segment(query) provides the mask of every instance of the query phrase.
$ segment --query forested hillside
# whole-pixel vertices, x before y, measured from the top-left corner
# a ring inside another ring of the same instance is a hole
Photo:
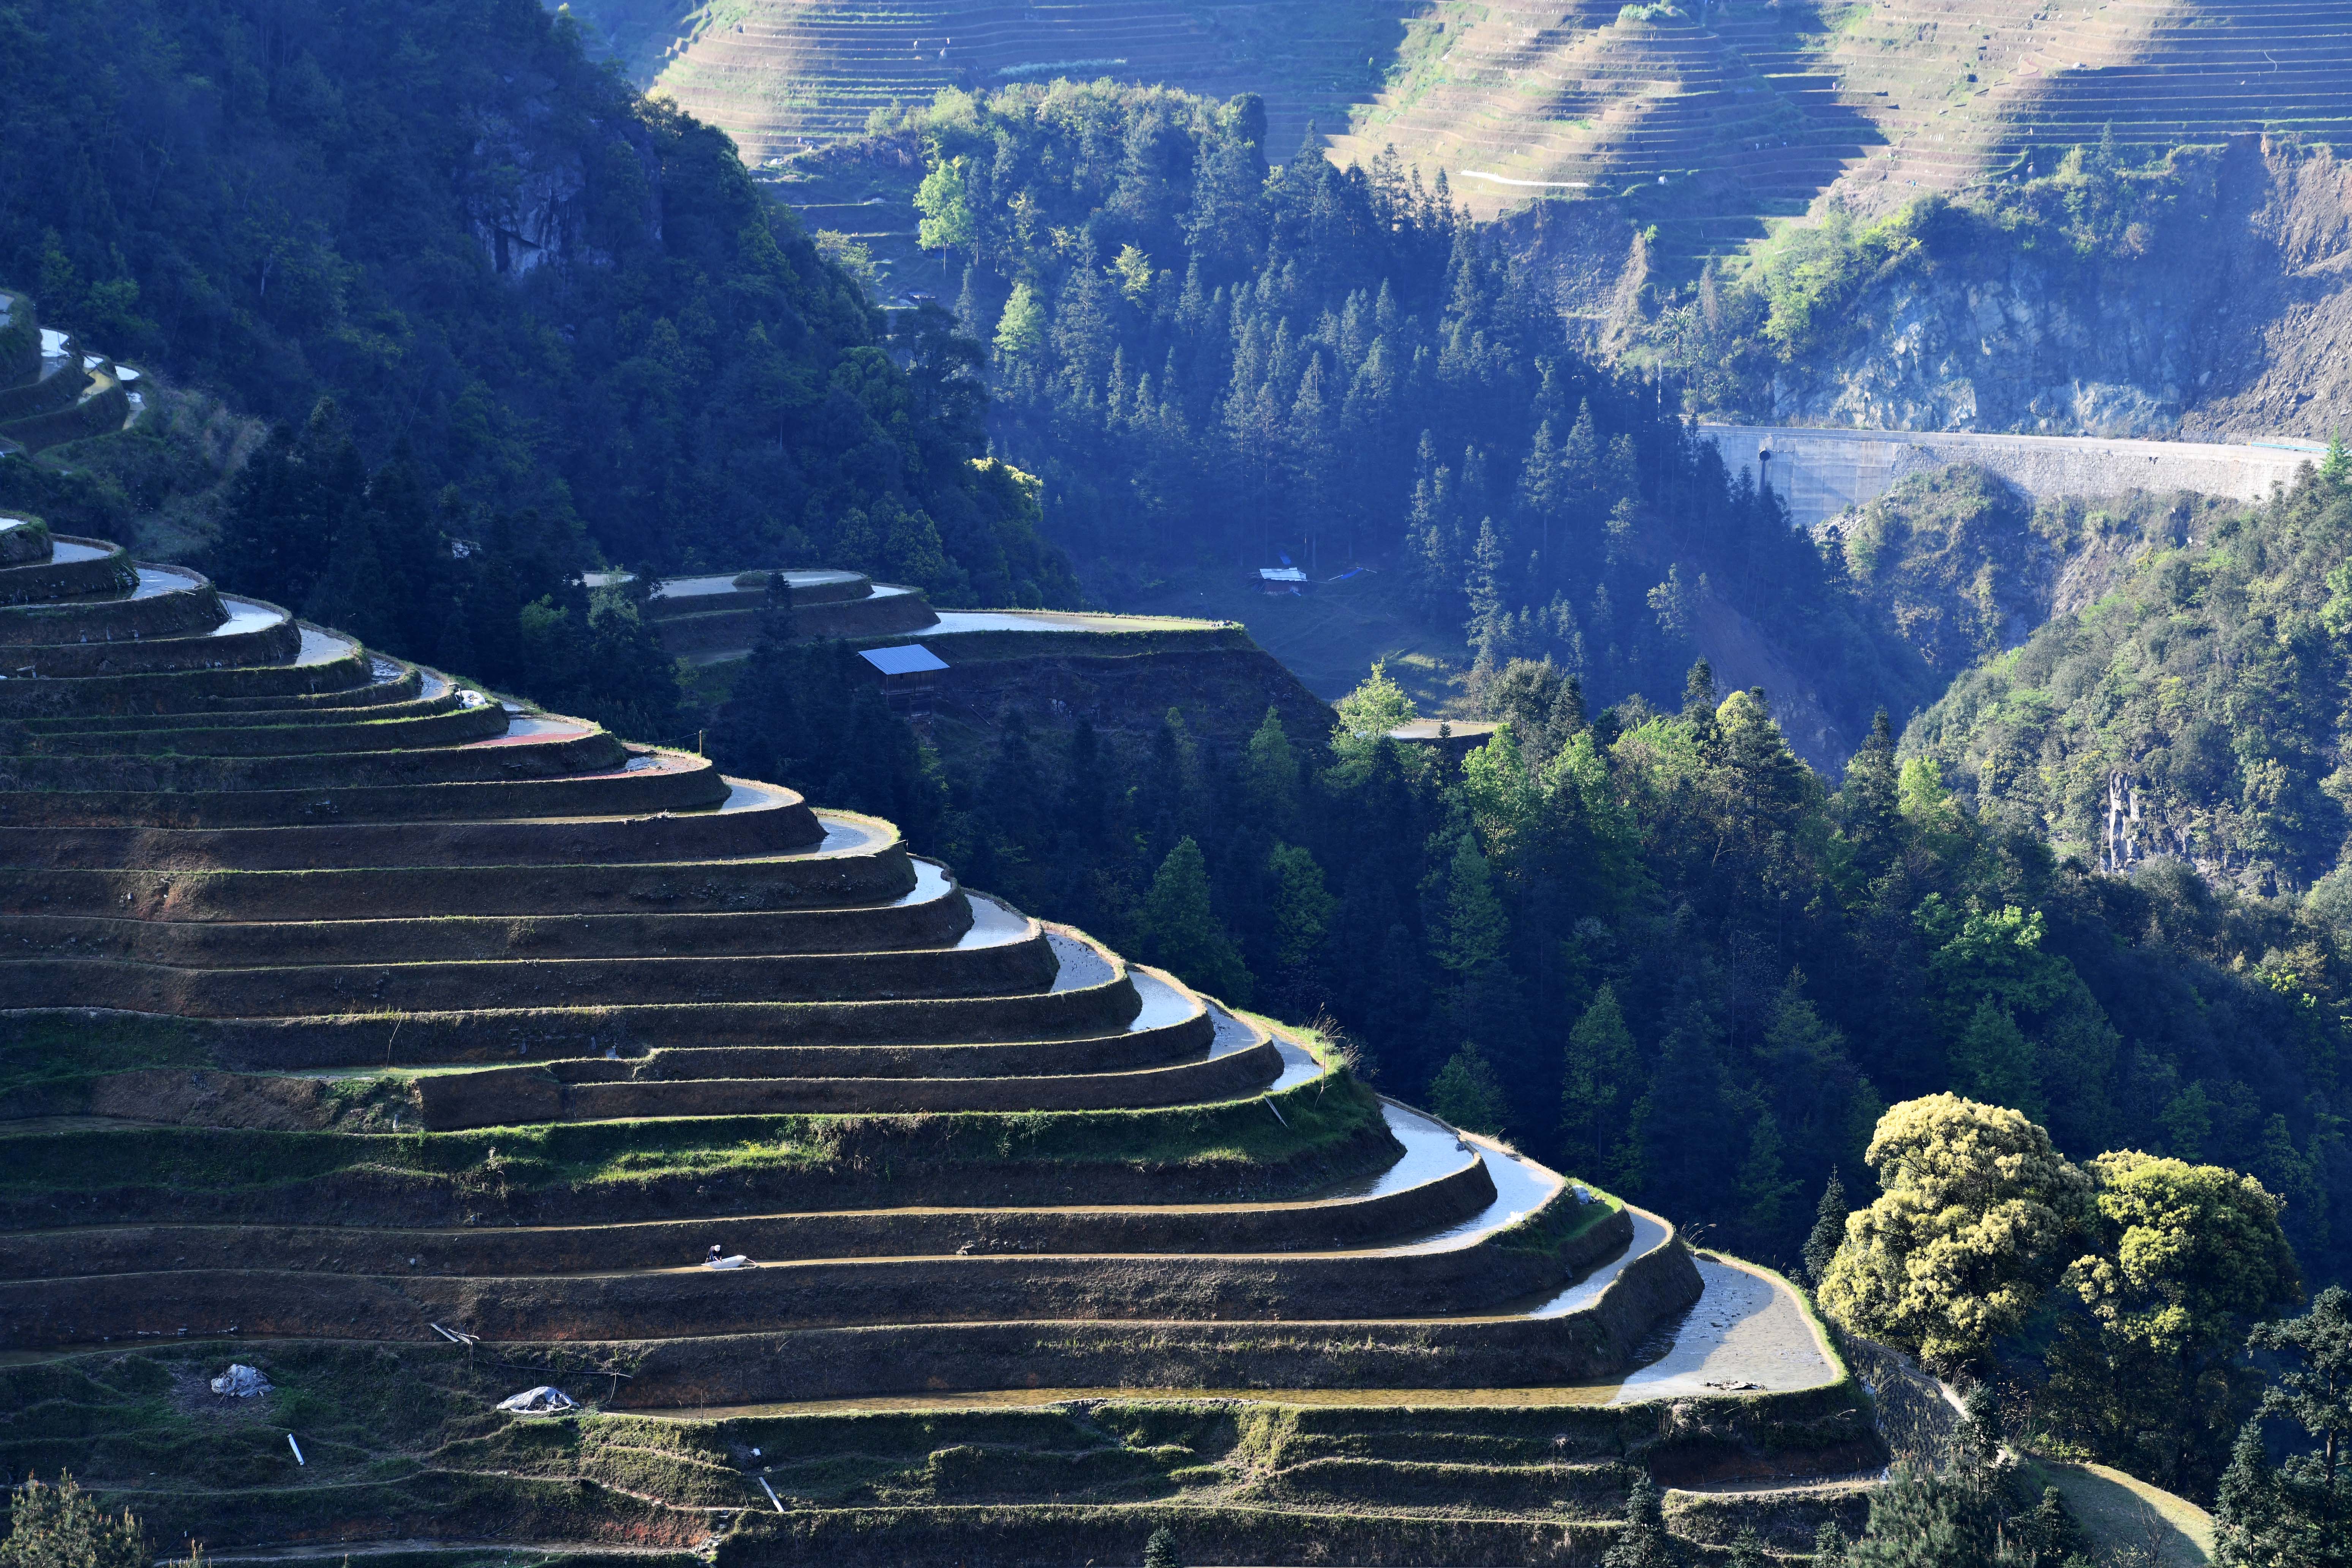
[[[2264,893],[2308,889],[2336,868],[2347,837],[2344,693],[2348,668],[2342,637],[2352,626],[2352,475],[2339,455],[2305,484],[2263,508],[2157,513],[2147,530],[2157,546],[2130,567],[2113,592],[2049,622],[2021,647],[1969,669],[1916,723],[1906,742],[1939,761],[1985,813],[2011,816],[2086,864],[2117,869],[2162,857],[2191,862],[2211,880]],[[2143,529],[2126,507],[2064,520],[2087,542]]]
[[[1876,701],[1925,700],[1916,666],[1866,628],[1840,584],[1769,498],[1733,485],[1654,384],[1602,367],[1584,352],[1543,280],[1455,207],[1442,174],[1430,184],[1389,158],[1342,171],[1310,147],[1271,170],[1256,101],[1213,102],[1163,89],[1059,83],[974,98],[950,91],[886,135],[829,153],[814,167],[926,168],[916,203],[961,321],[992,342],[1000,447],[1046,479],[1047,530],[1114,598],[1141,574],[1211,561],[1250,569],[1287,555],[1318,578],[1368,560],[1410,574],[1430,622],[1460,628],[1481,666],[1546,657],[1606,699],[1634,689],[1672,700],[1701,618],[1717,605],[1767,626],[1844,728],[1850,750]]]
[[[1151,747],[1128,755],[1091,730],[1013,714],[992,752],[919,766],[914,741],[875,706],[861,724],[836,722],[807,656],[786,651],[756,664],[715,743],[723,756],[751,735],[804,736],[814,754],[760,757],[803,785],[908,823],[916,838],[1028,907],[1102,931],[1201,984],[1293,1017],[1328,1010],[1358,1040],[1382,1083],[1721,1234],[1749,1255],[1792,1258],[1832,1170],[1857,1186],[1871,1127],[1888,1102],[1945,1089],[2030,1111],[2075,1156],[2134,1147],[2250,1169],[2289,1200],[2288,1229],[2315,1276],[2338,1277],[2351,1253],[2352,1171],[2327,1099],[2352,1053],[2352,991],[2338,990],[2351,932],[2285,903],[2234,899],[2180,877],[2100,879],[2058,858],[2036,831],[1965,808],[1926,758],[1900,763],[1883,727],[1832,788],[1791,755],[1760,704],[1695,670],[1678,713],[1632,700],[1588,716],[1577,685],[1538,664],[1511,665],[1494,686],[1511,727],[1458,767],[1379,738],[1405,710],[1395,687],[1377,678],[1342,707],[1335,736],[1287,732],[1271,718],[1244,749],[1219,750],[1171,715]]]
[[[37,291],[45,318],[288,427],[247,472],[215,568],[225,583],[346,624],[392,650],[433,658],[662,731],[677,691],[623,602],[593,606],[568,575],[600,560],[666,570],[823,560],[920,583],[946,602],[1063,603],[1076,594],[1065,566],[1034,532],[1034,493],[1004,469],[981,467],[980,401],[965,358],[936,317],[910,318],[895,342],[879,310],[754,188],[724,135],[638,96],[583,53],[574,26],[526,0],[434,0],[419,5],[80,2],[0,9],[0,273]],[[77,487],[18,473],[13,500],[69,524]]]

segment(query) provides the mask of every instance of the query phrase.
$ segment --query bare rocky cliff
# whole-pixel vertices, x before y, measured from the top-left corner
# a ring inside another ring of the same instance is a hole
[[[2352,166],[2324,148],[2313,151],[2247,137],[2221,149],[2183,151],[2157,209],[2087,247],[2035,236],[2009,240],[1979,221],[1965,245],[1938,245],[1931,224],[1919,247],[1887,262],[1850,303],[1847,331],[1820,352],[1780,368],[1757,394],[1766,416],[1782,424],[2187,437],[2288,436],[2318,440],[2352,421]]]

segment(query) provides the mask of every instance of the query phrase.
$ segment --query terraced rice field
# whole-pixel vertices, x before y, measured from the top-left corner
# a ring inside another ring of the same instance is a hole
[[[671,1552],[727,1536],[747,1561],[902,1561],[989,1539],[1055,1555],[1131,1551],[1171,1518],[1199,1542],[1193,1560],[1276,1560],[1327,1536],[1433,1561],[1580,1558],[1612,1521],[1631,1475],[1785,1477],[1872,1461],[1881,1451],[1857,1391],[1784,1285],[1689,1253],[1667,1223],[1364,1089],[1307,1034],[1253,1016],[960,884],[880,823],[483,691],[106,544],[0,529],[0,1463],[16,1474],[69,1468],[171,1539],[324,1555],[376,1542],[461,1562],[481,1543]],[[498,1410],[497,1397],[544,1382],[578,1403],[553,1419]],[[1776,1525],[1792,1551],[1844,1494],[1822,1493]],[[208,1390],[233,1360],[276,1385],[248,1401]],[[1694,1531],[1720,1526],[1718,1504],[1691,1500]]]
[[[862,132],[873,109],[926,101],[942,87],[979,89],[1058,75],[1168,83],[1216,95],[1255,90],[1268,102],[1273,155],[1286,156],[1312,121],[1339,159],[1368,159],[1390,143],[1486,216],[1543,200],[1633,196],[1633,217],[1659,228],[1671,254],[1727,251],[1832,190],[1862,211],[2006,174],[2109,131],[2128,153],[2264,135],[2344,145],[2352,129],[2352,16],[2321,0],[1882,0],[1843,5],[1698,0],[1643,16],[1604,0],[1535,5],[1520,0],[1317,0],[1303,5],[1115,0],[1024,8],[928,0],[881,8],[850,0],[722,0],[667,26],[675,42],[640,59],[648,79],[734,134],[755,162]],[[636,0],[600,0],[625,30],[657,31]],[[835,213],[822,226],[871,228]]]
[[[63,331],[42,328],[33,299],[0,289],[0,456],[34,453],[71,441],[119,431],[143,415],[146,398],[140,371],[89,352]]]
[[[986,90],[1012,82],[1065,76],[1166,83],[1219,97],[1280,85],[1270,96],[1272,131],[1284,150],[1296,145],[1310,118],[1328,128],[1345,123],[1349,106],[1376,90],[1412,0],[1208,0],[1171,5],[1150,0],[1069,0],[1057,4],[1004,4],[1000,0],[720,0],[696,12],[657,61],[642,62],[659,89],[735,135],[749,162],[761,162],[864,129],[870,112],[897,103],[925,104],[942,88]],[[638,6],[614,0],[582,10],[627,32]]]

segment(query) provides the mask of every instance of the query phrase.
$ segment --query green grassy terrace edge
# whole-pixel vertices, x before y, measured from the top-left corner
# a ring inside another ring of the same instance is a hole
[[[1555,1252],[1564,1249],[1626,1208],[1623,1201],[1594,1185],[1568,1177],[1558,1193],[1522,1219],[1496,1233],[1494,1244],[1508,1250]],[[1597,1202],[1575,1203],[1572,1195],[1580,1184]]]
[[[878,1132],[931,1161],[988,1163],[1035,1160],[1135,1165],[1223,1163],[1244,1166],[1303,1153],[1378,1121],[1378,1100],[1348,1074],[1332,1073],[1280,1093],[1213,1104],[1148,1110],[843,1115],[807,1114],[553,1123],[451,1132],[353,1133],[165,1127],[68,1130],[5,1138],[0,1193],[121,1185],[167,1184],[185,1191],[268,1187],[362,1167],[434,1176],[493,1174],[509,1190],[622,1183],[665,1173],[820,1168],[841,1157],[844,1145]],[[1256,1101],[1278,1101],[1280,1120]]]

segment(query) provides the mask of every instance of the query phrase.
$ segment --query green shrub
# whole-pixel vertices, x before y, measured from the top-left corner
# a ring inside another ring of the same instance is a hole
[[[68,1473],[52,1485],[33,1479],[16,1489],[11,1501],[9,1535],[0,1545],[0,1564],[7,1568],[143,1568],[147,1561],[144,1531],[139,1520],[126,1510],[119,1515],[108,1517]]]

